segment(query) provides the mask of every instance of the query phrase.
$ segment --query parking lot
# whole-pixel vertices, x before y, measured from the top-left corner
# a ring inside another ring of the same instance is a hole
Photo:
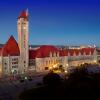
[[[20,92],[22,92],[22,91],[36,87],[42,84],[42,80],[43,76],[47,73],[38,73],[32,76],[30,77],[32,78],[27,79],[29,78],[25,76],[24,79],[14,80],[9,80],[8,78],[6,79],[1,79],[0,82],[0,98],[3,100],[16,100]]]

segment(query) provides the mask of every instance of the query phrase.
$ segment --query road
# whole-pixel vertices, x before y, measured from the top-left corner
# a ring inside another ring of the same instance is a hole
[[[21,83],[20,81],[15,81],[1,80],[0,83],[0,99],[3,100],[17,100],[17,97],[19,93],[25,90],[33,88],[39,85],[38,84],[38,83],[42,83],[42,79],[45,74],[41,75],[43,74],[39,75],[37,75],[33,77],[32,81],[26,80],[25,81]]]
[[[32,80],[33,81],[26,80],[23,82],[18,81],[20,80],[16,81],[2,80],[0,80],[0,99],[3,100],[18,100],[18,97],[20,93],[26,90],[36,87],[38,87],[41,82],[42,85],[42,80],[43,78],[48,72],[44,73],[41,73],[33,75]],[[65,77],[63,75],[65,74],[60,74],[61,77]]]

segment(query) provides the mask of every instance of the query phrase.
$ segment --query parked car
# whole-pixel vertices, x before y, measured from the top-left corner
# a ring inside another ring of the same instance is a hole
[[[32,81],[32,77],[30,76],[28,76],[28,80],[31,81]]]

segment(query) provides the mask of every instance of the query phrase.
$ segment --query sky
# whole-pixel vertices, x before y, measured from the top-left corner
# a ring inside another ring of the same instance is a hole
[[[22,10],[26,10],[28,7],[29,13],[29,44],[38,45],[50,44],[55,45],[94,45],[100,46],[100,1],[98,0],[0,0],[0,43],[5,43],[12,34],[14,36],[16,40],[18,40],[17,25],[17,18],[19,14],[20,14]]]

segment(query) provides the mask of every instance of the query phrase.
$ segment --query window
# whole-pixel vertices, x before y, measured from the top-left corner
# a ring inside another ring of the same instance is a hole
[[[18,62],[12,62],[12,64],[18,64]]]
[[[12,61],[18,61],[18,58],[13,58]]]
[[[46,61],[46,66],[48,63],[48,61]]]
[[[35,65],[35,63],[36,65],[35,60],[29,60],[29,66]]]
[[[14,69],[13,74],[17,74],[17,70],[15,70]]]
[[[51,61],[49,59],[49,64],[51,64]]]
[[[25,73],[25,68],[24,71]]]
[[[7,68],[8,67],[5,67],[5,71]]]
[[[45,70],[48,70],[48,67],[45,67]]]
[[[18,68],[18,66],[12,66],[12,68]]]

